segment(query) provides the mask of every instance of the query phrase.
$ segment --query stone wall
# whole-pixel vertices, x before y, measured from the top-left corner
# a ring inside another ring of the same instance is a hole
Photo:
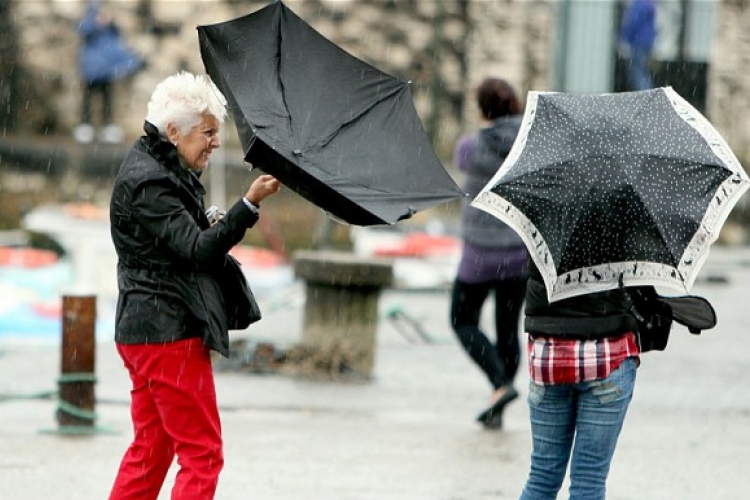
[[[411,81],[416,108],[443,158],[448,158],[453,141],[464,130],[472,130],[479,126],[478,112],[470,94],[478,82],[487,75],[505,76],[524,96],[527,90],[552,90],[551,60],[555,43],[556,2],[552,0],[288,0],[286,4],[316,29],[354,55],[398,77]],[[4,0],[0,6],[0,123],[6,133],[68,134],[78,120],[81,95],[76,60],[78,40],[75,30],[86,0]],[[148,68],[116,87],[116,114],[131,138],[139,134],[149,94],[159,80],[182,68],[202,73],[196,26],[218,22],[254,11],[269,2],[256,0],[106,0],[129,45],[148,60]],[[714,43],[709,80],[708,115],[746,165],[750,160],[750,84],[743,73],[750,63],[750,0],[718,0]]]
[[[553,12],[547,0],[290,0],[285,4],[324,35],[354,55],[399,78],[411,81],[416,108],[441,157],[449,158],[453,143],[461,131],[478,127],[477,113],[470,92],[481,79],[490,74],[505,77],[523,93],[530,88],[549,88],[550,28]],[[18,32],[17,61],[12,64],[14,71],[0,82],[5,118],[2,124],[18,132],[67,135],[79,120],[81,92],[77,69],[78,38],[75,30],[86,3],[82,0],[5,0],[11,27]],[[148,61],[147,69],[117,84],[115,112],[118,122],[124,126],[129,139],[139,135],[149,95],[157,81],[181,69],[204,72],[198,49],[197,25],[219,22],[257,10],[270,2],[253,0],[110,0],[105,2],[121,29],[128,44]],[[5,63],[14,55],[1,43]],[[235,134],[228,134],[228,140],[236,140]]]
[[[750,79],[747,71],[750,66],[750,32],[747,28],[750,24],[750,0],[720,0],[717,9],[715,39],[712,56],[709,86],[708,113],[711,121],[723,134],[747,170],[750,165]]]
[[[555,11],[554,2],[528,0],[480,1],[471,2],[469,19],[472,27],[470,39],[467,44],[468,69],[463,94],[468,97],[464,110],[464,122],[467,129],[474,129],[480,126],[479,113],[471,92],[484,77],[493,76],[504,78],[515,87],[522,99],[529,90],[551,90],[552,74],[551,56],[554,50],[553,30]]]
[[[712,51],[711,70],[709,75],[708,102],[707,114],[710,120],[728,142],[747,172],[750,167],[750,80],[747,75],[747,68],[750,68],[750,32],[747,28],[750,24],[750,0],[720,0],[717,9],[714,46]],[[750,197],[746,194],[740,200],[730,216],[730,221],[721,234],[731,234],[734,241],[747,242],[750,236]],[[741,225],[731,224],[738,221]]]

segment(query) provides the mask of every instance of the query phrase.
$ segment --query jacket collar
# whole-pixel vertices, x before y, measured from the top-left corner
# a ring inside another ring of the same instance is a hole
[[[179,159],[176,147],[168,141],[162,139],[156,126],[146,120],[144,123],[144,130],[146,133],[144,140],[150,154],[158,161],[171,169],[175,169],[180,167]]]
[[[150,155],[184,181],[191,185],[202,197],[205,193],[205,189],[199,180],[201,172],[195,172],[183,167],[179,160],[176,147],[170,142],[161,137],[156,126],[148,121],[144,121],[144,130],[146,134],[143,139]]]

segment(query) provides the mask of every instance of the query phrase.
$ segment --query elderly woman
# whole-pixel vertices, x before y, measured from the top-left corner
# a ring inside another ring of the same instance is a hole
[[[226,114],[226,100],[208,77],[182,72],[159,82],[151,97],[144,128],[146,133],[135,143],[118,172],[111,199],[110,213],[112,238],[118,255],[118,298],[115,338],[117,349],[132,380],[131,403],[134,439],[123,458],[109,499],[156,499],[176,453],[180,467],[170,498],[198,500],[213,499],[223,462],[222,437],[209,350],[228,354],[228,320],[216,275],[230,249],[241,241],[247,229],[257,223],[260,202],[280,189],[279,181],[269,175],[261,175],[251,184],[244,197],[238,200],[217,223],[212,225],[206,216],[203,198],[205,191],[198,179],[220,142],[218,133]]]

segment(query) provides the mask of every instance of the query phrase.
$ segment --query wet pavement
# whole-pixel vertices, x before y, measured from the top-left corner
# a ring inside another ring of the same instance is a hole
[[[447,322],[448,292],[387,292],[380,298],[383,312],[399,307],[421,324],[433,341],[428,344],[384,318],[379,325],[376,364],[371,383],[307,381],[287,376],[218,372],[216,378],[224,431],[226,461],[216,499],[303,500],[450,500],[517,499],[526,479],[530,449],[528,414],[523,397],[507,408],[503,431],[484,431],[474,420],[489,398],[490,387],[457,344]],[[707,297],[717,309],[719,326],[697,338],[681,326],[674,327],[667,351],[644,354],[635,393],[612,467],[607,498],[611,500],[745,500],[750,490],[750,400],[749,339],[750,251],[746,249],[715,249],[692,292]],[[19,500],[99,500],[106,498],[120,459],[131,438],[128,404],[129,381],[111,342],[99,342],[96,362],[99,433],[87,437],[56,434],[55,401],[42,396],[55,390],[60,367],[60,350],[57,345],[5,341],[0,348],[0,498]],[[284,303],[269,310],[263,321],[242,336],[283,345],[297,341],[301,326],[301,302],[292,296]],[[524,396],[528,379],[523,364],[517,384]],[[168,486],[159,499],[169,499]]]

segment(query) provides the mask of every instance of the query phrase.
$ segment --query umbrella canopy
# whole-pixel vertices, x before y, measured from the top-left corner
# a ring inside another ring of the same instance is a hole
[[[227,98],[245,153],[245,160],[271,174],[337,219],[356,225],[392,224],[416,212],[464,195],[434,153],[414,108],[408,83],[388,75],[352,56],[321,35],[279,1],[243,17],[214,25],[198,27],[201,54],[207,72]]]
[[[625,286],[661,285],[683,292],[688,291],[731,209],[750,185],[749,178],[724,140],[701,114],[669,87],[637,92],[598,95],[530,92],[520,133],[502,167],[471,204],[507,222],[523,238],[544,280],[550,302],[568,297],[617,288],[621,280]]]

